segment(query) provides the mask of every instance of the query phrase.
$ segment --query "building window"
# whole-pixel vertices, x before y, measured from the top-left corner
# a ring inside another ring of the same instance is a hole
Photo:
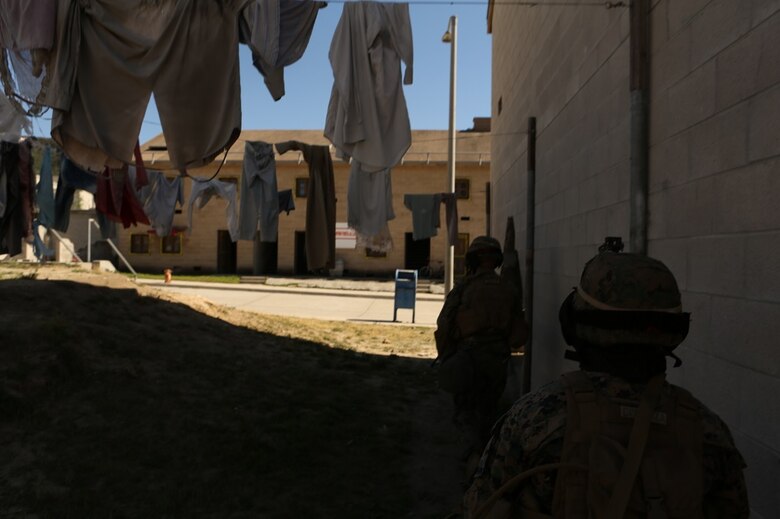
[[[130,239],[130,252],[134,254],[150,254],[149,243],[149,235],[145,233],[143,234],[131,234]]]
[[[458,233],[458,238],[455,244],[454,251],[454,272],[453,274],[456,279],[461,279],[466,273],[466,269],[467,267],[465,259],[466,253],[468,249],[470,235],[467,233]]]
[[[300,177],[295,179],[295,192],[296,198],[305,198],[308,196],[309,178]]]
[[[175,235],[162,237],[161,242],[161,252],[164,254],[181,254],[182,250],[182,243],[181,234]]]
[[[386,251],[382,251],[373,249],[367,247],[365,250],[366,257],[375,258],[385,258],[388,256],[387,255]]]
[[[455,182],[455,192],[457,196],[457,199],[470,199],[470,180],[466,178],[457,178]]]

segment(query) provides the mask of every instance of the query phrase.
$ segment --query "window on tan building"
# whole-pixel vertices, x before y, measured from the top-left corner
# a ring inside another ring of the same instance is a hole
[[[130,239],[130,252],[134,254],[149,254],[150,252],[149,243],[150,241],[148,233],[139,234],[131,234]]]
[[[295,194],[296,198],[306,198],[308,195],[309,179],[304,177],[299,177],[295,179]]]
[[[385,251],[381,251],[369,248],[365,248],[365,251],[366,257],[377,258],[385,258],[387,257],[387,253]]]
[[[453,274],[456,279],[462,278],[466,273],[466,266],[465,257],[468,249],[470,236],[469,233],[458,233],[458,238],[454,248],[454,272]]]
[[[455,191],[457,199],[470,199],[470,179],[466,178],[456,178],[455,185]]]
[[[182,238],[180,234],[172,236],[166,236],[161,238],[161,252],[164,254],[182,254]]]

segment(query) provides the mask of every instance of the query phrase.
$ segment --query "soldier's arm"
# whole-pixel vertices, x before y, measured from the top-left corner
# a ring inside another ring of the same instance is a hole
[[[455,348],[456,320],[457,312],[461,302],[462,292],[462,283],[454,287],[447,296],[441,311],[437,319],[437,329],[434,334],[438,354],[441,358],[445,356]]]
[[[709,486],[704,499],[704,518],[709,519],[719,519],[723,518],[746,519],[750,516],[750,512],[746,486],[743,472],[744,462],[741,456],[737,450],[713,446],[705,443],[703,455],[705,467],[705,472],[711,474],[708,482]]]
[[[736,447],[730,431],[728,427],[719,416],[705,408],[702,415],[704,431],[703,460],[705,479],[704,517],[708,519],[732,518],[739,519],[748,518],[750,514],[746,485],[743,472],[746,465],[740,453]]]

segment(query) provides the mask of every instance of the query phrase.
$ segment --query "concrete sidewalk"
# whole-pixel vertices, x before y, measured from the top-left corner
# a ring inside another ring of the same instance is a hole
[[[181,281],[174,280],[169,284],[156,280],[138,279],[138,283],[184,294],[197,295],[218,304],[268,314],[343,321],[412,325],[412,309],[399,309],[397,315],[399,322],[393,323],[394,293],[388,291],[350,289],[318,288],[287,286],[271,286],[263,284],[234,284]],[[418,293],[416,298],[415,325],[433,327],[444,301],[443,295]]]

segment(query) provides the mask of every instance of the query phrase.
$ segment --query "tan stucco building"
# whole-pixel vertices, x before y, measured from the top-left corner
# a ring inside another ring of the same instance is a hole
[[[292,151],[276,157],[278,190],[292,189],[296,209],[288,214],[280,213],[277,247],[255,249],[253,241],[230,242],[225,212],[227,203],[214,197],[202,210],[193,211],[192,228],[187,228],[187,208],[174,217],[175,236],[159,237],[146,225],[118,231],[117,245],[136,270],[156,272],[169,268],[182,272],[197,272],[307,274],[303,256],[305,232],[307,165],[300,152]],[[331,148],[337,201],[336,210],[337,240],[336,263],[343,266],[345,275],[391,275],[398,267],[415,269],[430,266],[435,273],[443,268],[446,230],[444,205],[441,206],[441,226],[438,235],[428,240],[412,241],[412,215],[403,202],[404,195],[443,192],[447,182],[447,131],[412,131],[412,145],[401,163],[392,171],[393,205],[396,217],[388,223],[394,245],[386,254],[355,248],[347,228],[347,184],[350,168],[349,164],[335,157],[335,148]],[[467,131],[458,133],[456,183],[458,187],[459,235],[460,246],[456,248],[456,273],[462,270],[462,256],[467,242],[475,236],[487,232],[486,185],[489,179],[490,155],[490,134],[486,131]],[[310,144],[329,145],[320,130],[282,131],[245,130],[229,153],[217,179],[240,184],[245,141],[261,141],[273,143],[295,140]],[[147,169],[169,170],[163,136],[158,136],[141,146]],[[194,176],[210,179],[218,168],[221,157],[205,168],[188,172]],[[184,178],[185,207],[189,199],[192,180]],[[489,121],[476,119],[475,130],[489,129]]]
[[[651,0],[625,3],[647,8],[649,77],[648,86],[647,254],[665,262],[674,273],[683,293],[683,307],[692,313],[690,335],[677,351],[685,364],[669,371],[669,379],[690,390],[727,421],[748,464],[747,475],[753,517],[776,517],[780,506],[780,402],[773,396],[780,393],[780,222],[776,208],[780,188],[780,1]],[[532,387],[539,387],[576,366],[563,358],[564,344],[558,325],[558,306],[577,281],[583,266],[606,236],[622,236],[628,245],[631,233],[631,13],[628,7],[576,6],[530,8],[492,1],[488,15],[493,42],[491,175],[494,201],[493,235],[502,236],[507,216],[514,216],[520,249],[525,247],[527,203],[527,119],[536,117],[535,254]]]

